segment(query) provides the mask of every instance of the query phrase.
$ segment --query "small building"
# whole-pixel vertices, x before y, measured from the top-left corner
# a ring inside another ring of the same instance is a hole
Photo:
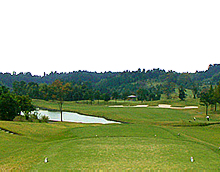
[[[136,101],[137,96],[133,95],[129,95],[131,96],[128,96],[128,100],[132,101]]]

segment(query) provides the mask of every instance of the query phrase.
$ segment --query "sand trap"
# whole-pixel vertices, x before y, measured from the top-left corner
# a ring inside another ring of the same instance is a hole
[[[125,107],[122,105],[115,105],[113,106],[108,106],[111,107]]]
[[[120,107],[118,108],[125,107],[139,107],[137,108],[144,107],[148,107],[148,105],[142,105],[130,106],[116,105],[112,106],[108,106],[111,107],[117,108]]]
[[[137,106],[132,106],[135,107],[148,107],[148,105],[135,105]]]
[[[151,106],[149,107],[160,108],[175,109],[183,110],[186,109],[196,109],[199,107],[197,106],[192,106],[178,107],[172,107],[171,105],[165,104],[159,104],[158,106],[154,107],[155,106]],[[145,108],[149,106],[147,105],[143,105],[129,106],[117,105],[113,105],[115,106],[108,106],[111,107],[117,108],[130,107]]]
[[[172,107],[171,105],[163,104],[159,104],[158,106],[159,108],[163,108],[176,109],[180,109],[178,110],[185,109],[196,109],[199,107],[197,106],[192,106],[178,107]]]
[[[197,106],[187,106],[183,107],[171,107],[171,109],[197,109],[199,107]]]
[[[198,109],[198,106],[186,106],[185,109]]]
[[[182,110],[180,109],[185,109],[185,107],[170,107],[170,109],[177,109]]]
[[[158,107],[161,108],[171,108],[171,105],[163,104],[159,104]]]

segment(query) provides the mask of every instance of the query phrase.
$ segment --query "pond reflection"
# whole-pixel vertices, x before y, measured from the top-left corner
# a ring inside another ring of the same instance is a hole
[[[96,117],[83,115],[77,113],[71,112],[63,112],[62,119],[63,117],[63,121],[69,122],[86,123],[95,123],[106,124],[110,124],[115,123],[120,124],[120,122],[110,121],[103,118]],[[56,111],[39,110],[38,111],[39,115],[44,115],[49,117],[49,120],[56,121],[60,121],[61,119],[61,117],[60,112]]]

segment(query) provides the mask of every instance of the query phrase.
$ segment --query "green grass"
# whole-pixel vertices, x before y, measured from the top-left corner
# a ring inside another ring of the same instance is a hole
[[[219,113],[214,113],[210,112],[211,121],[207,122],[205,118],[204,107],[192,110],[184,110],[162,109],[150,107],[146,108],[135,108],[131,107],[123,108],[110,108],[102,102],[101,105],[90,105],[72,102],[64,102],[64,109],[67,111],[74,111],[89,115],[100,116],[118,121],[126,122],[121,124],[111,124],[107,125],[95,124],[80,124],[63,122],[47,123],[12,122],[4,121],[0,121],[0,128],[4,128],[20,134],[21,135],[14,135],[0,131],[0,169],[5,170],[105,170],[184,170],[208,170],[206,171],[220,170],[220,165],[219,161],[220,155],[220,138],[220,124],[219,126],[220,117]],[[152,103],[154,105],[164,103],[179,106],[186,106],[183,104],[198,105],[198,100],[189,99],[185,102],[174,100],[164,100],[156,102],[144,102],[148,104]],[[40,100],[34,100],[35,105],[51,109],[57,109],[58,105],[54,102],[48,102]],[[124,103],[124,105],[134,105],[141,104],[141,102],[125,102],[123,101],[116,104]],[[194,164],[189,161],[192,155],[195,160]],[[49,163],[44,163],[45,156],[49,159]],[[195,115],[197,119],[195,122],[192,120]],[[114,104],[113,101],[108,104]]]

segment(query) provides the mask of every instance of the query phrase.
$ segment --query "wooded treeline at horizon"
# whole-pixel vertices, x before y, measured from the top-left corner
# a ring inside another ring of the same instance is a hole
[[[207,88],[211,85],[218,85],[220,78],[220,64],[209,65],[209,70],[192,73],[180,73],[173,71],[167,71],[160,69],[147,70],[139,68],[137,71],[109,72],[100,73],[84,71],[77,71],[66,73],[62,73],[52,72],[43,76],[34,76],[30,73],[21,73],[17,74],[14,72],[13,74],[7,73],[0,73],[0,85],[3,85],[13,90],[19,95],[28,95],[32,98],[38,98],[47,100],[52,99],[51,86],[56,80],[60,80],[65,87],[66,90],[69,90],[69,97],[64,98],[67,100],[90,100],[100,98],[101,95],[103,99],[109,99],[110,97],[113,99],[119,98],[123,99],[130,94],[134,94],[145,95],[145,97],[138,96],[140,100],[160,100],[161,94],[165,94],[168,98],[172,98],[171,94],[178,88],[192,90],[194,97],[197,97],[202,89]]]
[[[66,74],[52,73],[43,77],[33,76],[29,73],[23,74],[0,74],[1,78],[0,89],[0,104],[2,105],[0,109],[0,119],[7,120],[11,120],[15,117],[20,115],[21,111],[26,111],[28,115],[33,108],[31,102],[31,98],[33,99],[54,100],[59,102],[60,109],[62,117],[62,106],[65,101],[75,101],[86,100],[86,102],[92,104],[94,100],[103,100],[107,103],[110,99],[117,101],[117,99],[125,100],[129,98],[131,94],[137,95],[134,97],[141,101],[147,101],[160,100],[162,96],[168,99],[174,99],[178,98],[183,102],[187,96],[188,92],[192,92],[189,97],[194,99],[199,98],[201,103],[206,106],[206,114],[208,114],[208,109],[209,105],[215,105],[215,112],[220,101],[220,65],[210,65],[208,70],[204,72],[188,73],[179,73],[172,71],[167,72],[159,69],[155,69],[147,71],[139,69],[136,71],[131,72],[127,71],[121,72],[111,72],[101,73],[82,71],[74,72]],[[12,86],[10,85],[12,81]]]

